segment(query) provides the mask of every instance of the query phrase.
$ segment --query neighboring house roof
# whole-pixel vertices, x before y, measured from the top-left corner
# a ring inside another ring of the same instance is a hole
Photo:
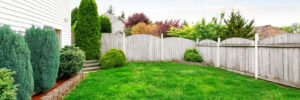
[[[111,23],[112,23],[112,32],[113,34],[118,33],[123,33],[124,32],[125,24],[125,20],[118,16],[112,15],[114,14],[104,13],[103,15],[108,17],[109,18]]]
[[[283,34],[289,34],[289,32],[282,30],[278,28],[274,27],[270,25],[264,25],[266,26],[262,26],[256,27],[252,30],[257,32],[255,33],[258,33],[260,35],[260,39],[262,39],[278,35]]]
[[[112,23],[116,22],[117,21],[121,21],[125,24],[126,21],[124,21],[126,20],[118,16],[116,16],[112,14],[110,14],[106,12],[107,13],[102,14],[105,16],[109,17]]]

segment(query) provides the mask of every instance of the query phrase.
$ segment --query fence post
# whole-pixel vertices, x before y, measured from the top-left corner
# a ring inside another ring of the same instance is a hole
[[[196,44],[200,43],[199,42],[198,37],[196,40]]]
[[[255,34],[255,78],[258,79],[258,49],[259,35],[257,34]]]
[[[220,38],[218,38],[217,49],[217,67],[220,67]]]
[[[123,34],[123,51],[125,55],[126,53],[126,39],[125,32],[123,32],[122,36]]]
[[[164,47],[163,44],[164,44],[163,41],[163,34],[161,32],[161,60],[164,61],[163,52],[164,49],[162,48]]]

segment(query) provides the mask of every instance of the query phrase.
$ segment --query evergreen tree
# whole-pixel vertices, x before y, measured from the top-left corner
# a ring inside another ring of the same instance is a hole
[[[6,68],[11,69],[11,70],[16,72],[17,73],[13,75],[14,79],[14,84],[18,84],[17,98],[15,99],[20,100],[30,100],[33,92],[34,87],[34,83],[32,73],[32,67],[30,61],[30,52],[27,45],[24,40],[21,36],[17,35],[7,26],[2,26],[4,27],[0,27],[0,68]]]
[[[232,11],[230,16],[229,19],[226,20],[226,18],[224,21],[227,27],[223,35],[222,34],[222,39],[225,39],[233,37],[238,37],[250,39],[253,39],[255,34],[252,31],[254,27],[254,20],[251,20],[248,24],[248,20],[247,20],[240,15],[240,12],[236,12]]]
[[[47,91],[55,85],[56,79],[58,74],[59,62],[60,57],[59,50],[58,38],[54,30],[52,30],[42,29],[33,27],[31,28],[26,30],[25,40],[27,43],[31,53],[31,62],[33,70],[34,82],[35,86],[34,88],[35,92],[39,92],[43,93]]]
[[[110,5],[108,11],[107,9],[107,13],[112,14],[114,14],[114,11],[112,5]]]
[[[98,19],[98,15],[97,6],[95,0],[82,0],[79,7],[79,11],[77,24],[75,30],[75,45],[81,49],[86,53],[86,56],[87,60],[98,59],[99,59],[100,53],[100,46],[101,32],[101,27],[100,23]]]
[[[125,14],[122,10],[122,13],[120,17],[124,19],[125,19]]]
[[[73,26],[77,20],[78,18],[78,8],[77,7],[73,9],[71,13],[71,26]]]
[[[101,33],[112,33],[112,25],[109,18],[106,16],[102,16],[104,15],[100,16],[99,15],[99,20],[101,24]]]

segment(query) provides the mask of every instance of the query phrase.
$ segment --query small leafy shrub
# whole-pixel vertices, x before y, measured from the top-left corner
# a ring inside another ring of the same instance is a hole
[[[30,52],[26,43],[22,37],[18,35],[14,32],[7,26],[2,26],[4,27],[0,27],[0,68],[5,68],[10,69],[15,72],[17,73],[13,75],[14,81],[15,79],[14,84],[18,84],[19,86],[18,88],[16,100],[30,100],[33,92],[34,84],[33,77],[32,72],[33,74],[32,67],[30,61]],[[0,91],[1,89],[3,87],[0,87]]]
[[[58,78],[70,77],[74,74],[78,72],[82,69],[83,65],[85,62],[85,54],[80,48],[73,46],[67,46],[61,50],[60,55],[60,64]]]
[[[59,49],[58,38],[55,31],[54,30],[50,30],[32,27],[32,28],[26,30],[26,33],[24,38],[27,43],[31,53],[31,62],[33,69],[34,82],[35,86],[34,85],[35,92],[43,92],[41,93],[48,91],[51,87],[55,85],[56,79],[58,74],[59,62]]]
[[[11,70],[10,69],[2,68],[0,70],[0,100],[15,100],[16,98],[17,85],[12,84],[14,83],[14,78],[11,76],[16,73],[15,72],[11,72]]]
[[[150,20],[145,14],[141,13],[137,13],[133,14],[133,15],[128,17],[128,22],[125,23],[125,27],[127,28],[135,26],[137,24],[142,22],[148,25],[149,24],[151,23]]]
[[[106,16],[102,16],[104,15],[100,16],[99,15],[99,20],[101,24],[101,33],[112,33],[112,25],[109,18]]]
[[[124,65],[126,61],[126,57],[123,51],[122,50],[112,49],[108,51],[101,57],[101,58],[99,62],[102,68],[106,69],[120,67]]]
[[[184,54],[184,59],[185,61],[198,62],[202,62],[203,61],[201,56],[200,56],[198,51],[196,51],[198,50],[194,48],[192,49],[187,49],[185,53]]]
[[[133,27],[132,28],[131,33],[132,35],[137,34],[151,34],[156,36],[160,36],[157,32],[157,27],[153,25],[148,24],[150,25],[148,25],[142,22],[138,24]]]

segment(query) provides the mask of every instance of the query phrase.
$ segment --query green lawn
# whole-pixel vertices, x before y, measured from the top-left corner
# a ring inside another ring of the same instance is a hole
[[[84,81],[77,86],[64,100],[99,100],[103,99],[110,100],[196,100],[200,99],[225,100],[279,100],[283,99],[288,100],[300,100],[300,91],[292,88],[288,88],[260,80],[258,80],[231,72],[225,70],[212,67],[197,66],[191,65],[178,64],[170,62],[158,62],[152,63],[132,62],[126,64],[124,67],[120,68],[105,70],[101,70],[97,72],[88,74]]]

